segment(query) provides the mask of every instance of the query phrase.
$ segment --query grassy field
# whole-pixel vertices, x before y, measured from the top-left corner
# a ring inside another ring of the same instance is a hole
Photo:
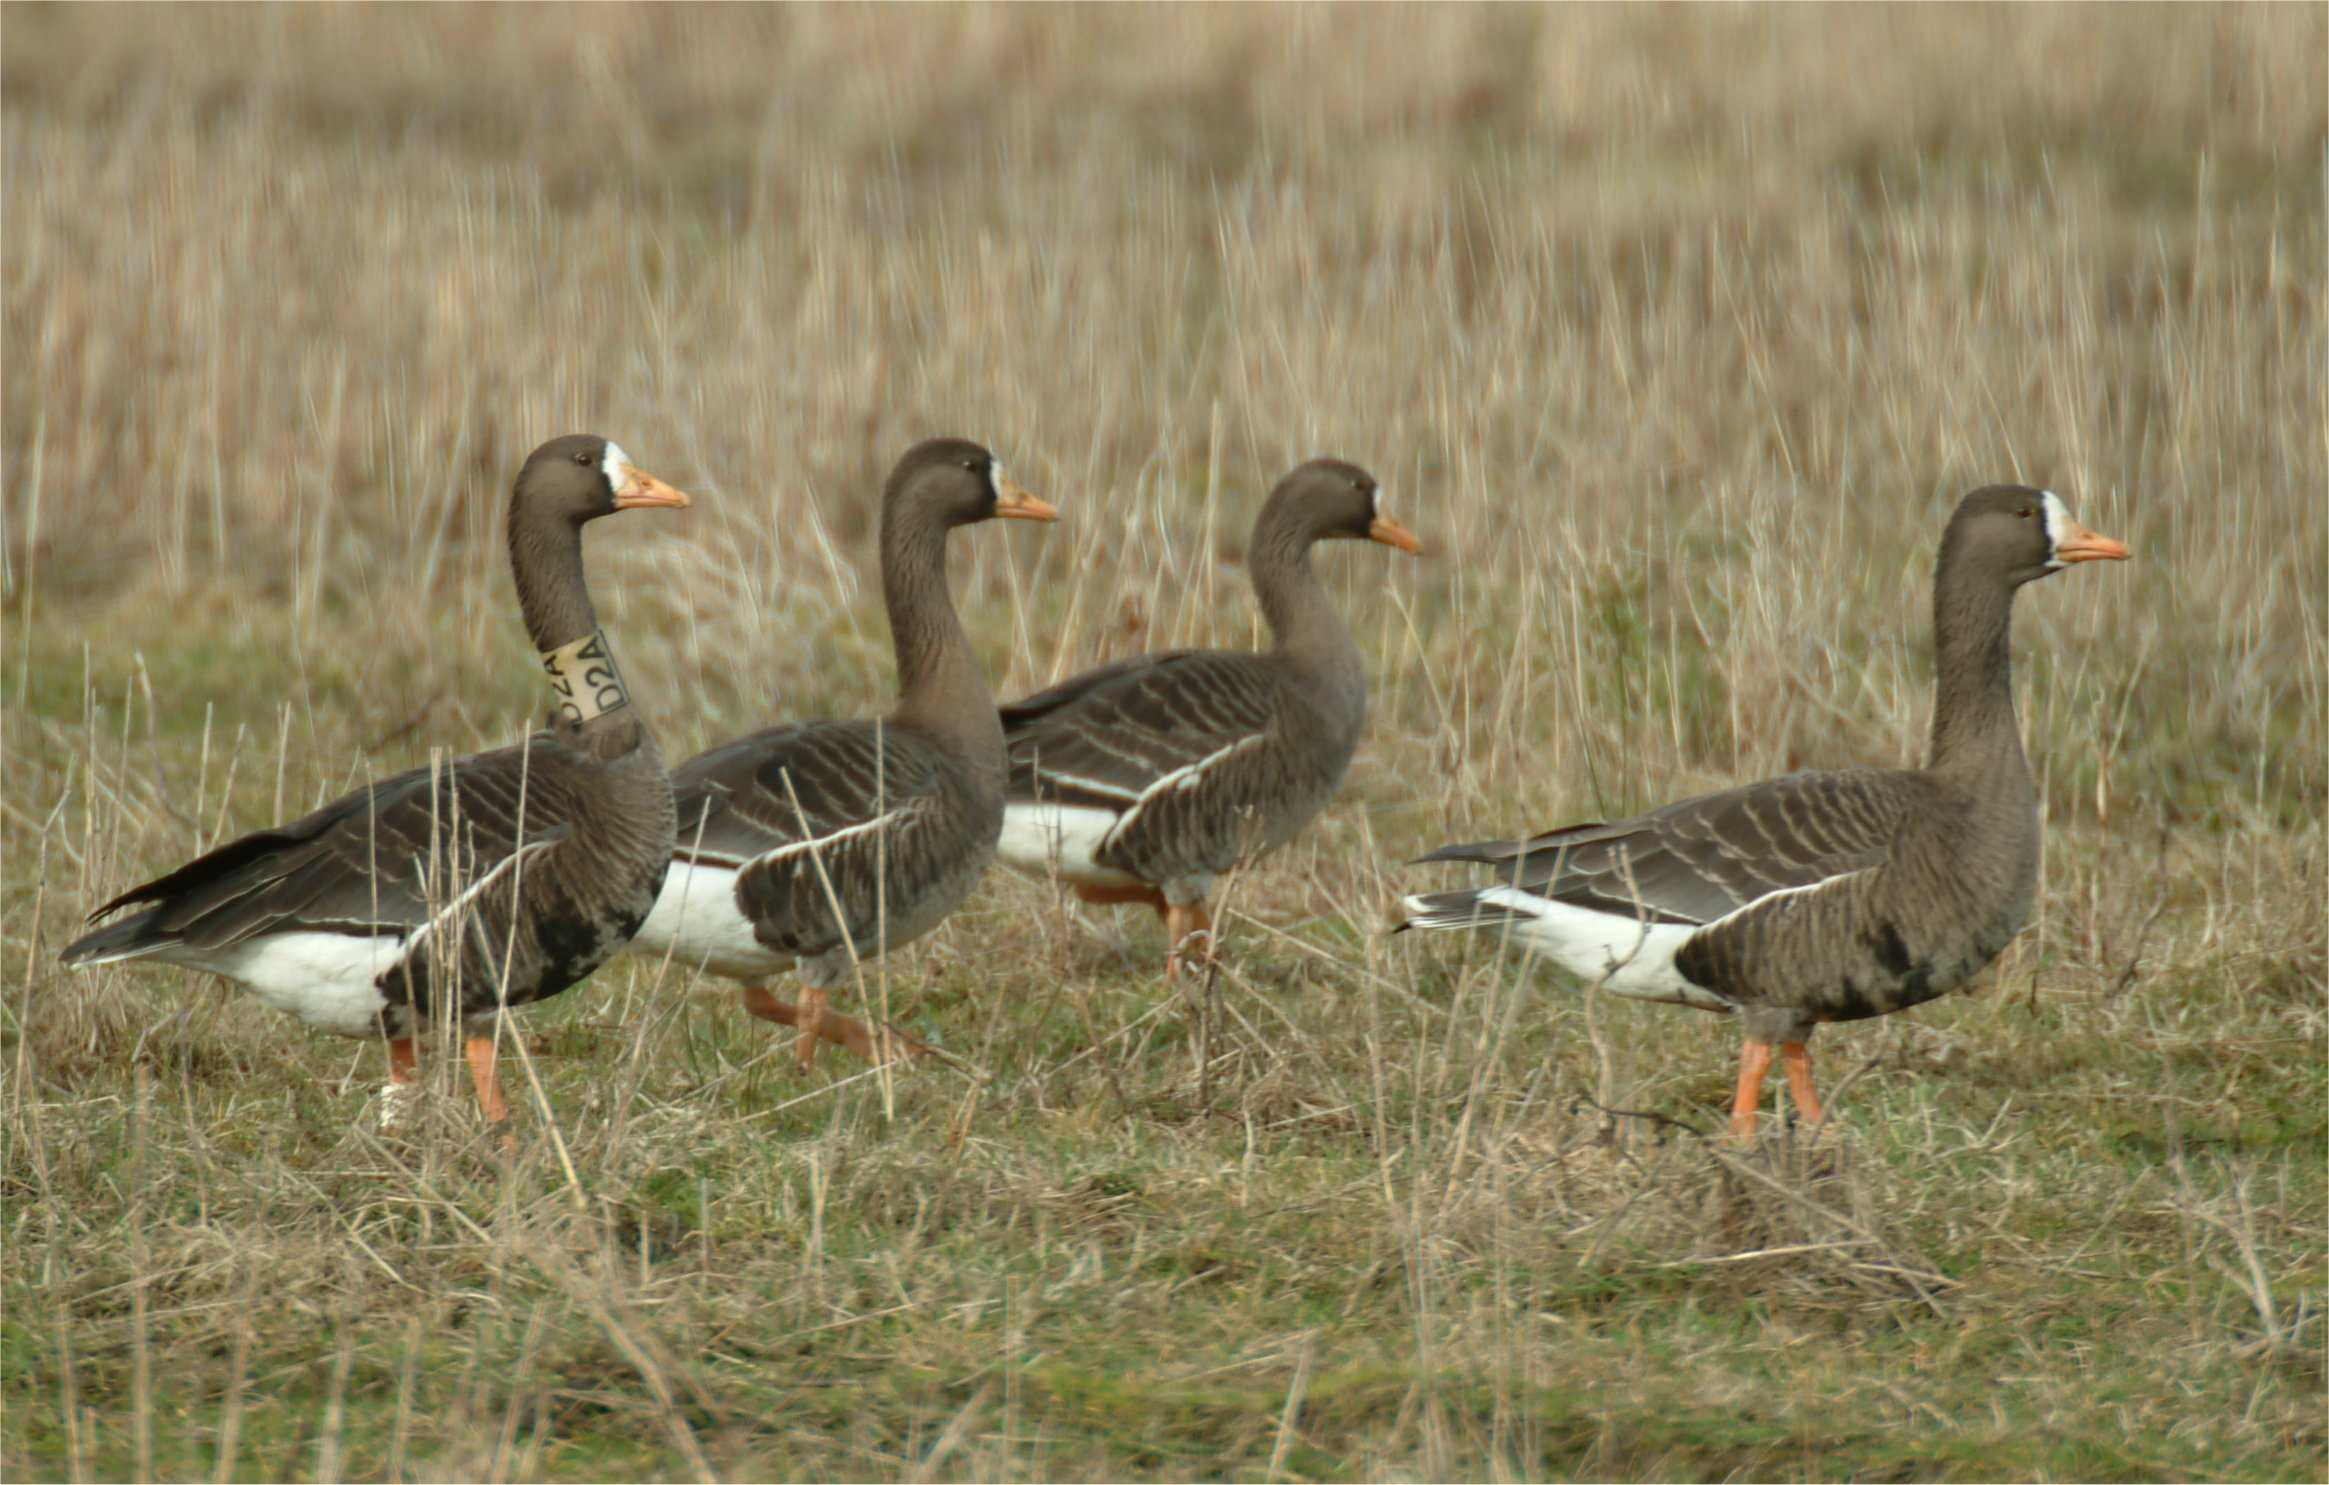
[[[2328,1467],[2329,1101],[2324,1101],[2329,489],[2322,6],[2037,9],[45,9],[0,11],[5,306],[0,531],[0,1476],[129,1478],[1378,1477],[2319,1478]],[[1219,978],[1176,994],[1154,925],[1003,876],[867,987],[970,1066],[801,1074],[724,986],[625,963],[528,1015],[517,1156],[481,1140],[453,1058],[412,1141],[367,1132],[380,1051],[306,1032],[214,982],[164,969],[60,973],[53,958],[90,905],[204,847],[427,755],[510,740],[541,703],[499,543],[508,480],[536,441],[587,428],[699,496],[693,511],[596,528],[592,575],[630,678],[673,758],[772,718],[873,711],[891,684],[868,546],[880,473],[916,437],[977,436],[1067,519],[957,541],[956,588],[1002,692],[1142,647],[1253,638],[1238,548],[1268,482],[1313,453],[1365,462],[1431,553],[1328,556],[1375,678],[1368,734],[1341,801],[1296,846],[1231,883]],[[1972,993],[1820,1039],[1836,1128],[1735,1154],[1709,1145],[1738,1043],[1714,1018],[1605,1000],[1459,943],[1382,936],[1410,857],[1445,839],[1587,819],[1790,767],[1914,761],[1930,707],[1925,585],[1941,517],[1967,487],[2046,483],[2139,560],[2064,574],[2022,597],[2019,686],[2048,829],[2039,919]]]

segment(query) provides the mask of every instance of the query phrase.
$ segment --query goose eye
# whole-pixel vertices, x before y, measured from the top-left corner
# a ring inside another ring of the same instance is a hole
[[[593,462],[591,456],[586,452],[577,451],[573,456],[574,461],[579,465],[588,466]]]
[[[2032,518],[2036,513],[2034,509],[2026,507],[2019,510],[2017,513],[2020,518],[2027,519]]]

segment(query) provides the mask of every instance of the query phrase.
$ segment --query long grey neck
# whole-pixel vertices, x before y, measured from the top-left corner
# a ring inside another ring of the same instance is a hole
[[[1003,732],[988,682],[977,661],[947,589],[945,569],[947,525],[908,509],[885,521],[881,536],[881,572],[898,673],[899,700],[890,720],[956,744],[999,778],[1004,758]]]
[[[529,515],[521,506],[512,505],[508,536],[515,585],[529,636],[551,670],[552,708],[548,729],[578,749],[606,762],[627,756],[651,740],[601,640],[598,650],[582,656],[571,653],[576,645],[598,633],[599,624],[585,581],[580,528],[575,522],[556,516]]]
[[[1993,573],[1955,561],[1945,552],[1934,585],[1934,627],[1936,651],[1936,692],[1928,767],[1936,773],[1985,781],[2017,778],[2028,784],[2028,769],[2017,726],[2011,668],[2011,617],[2015,587]],[[2001,794],[1992,784],[1991,798]]]
[[[1363,663],[1349,630],[1310,565],[1313,534],[1289,521],[1273,520],[1268,513],[1257,526],[1249,555],[1249,573],[1278,653],[1341,684],[1355,684],[1363,698]]]

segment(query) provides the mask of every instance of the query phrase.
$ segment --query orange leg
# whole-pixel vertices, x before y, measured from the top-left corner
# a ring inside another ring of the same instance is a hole
[[[799,1020],[794,1007],[779,1000],[763,986],[747,985],[741,988],[742,1003],[747,1012],[755,1016],[783,1026],[795,1026]]]
[[[1731,1136],[1741,1142],[1750,1142],[1754,1139],[1762,1087],[1773,1057],[1773,1044],[1748,1037],[1744,1043],[1739,1076],[1732,1110]]]
[[[501,1126],[509,1120],[510,1112],[502,1093],[497,1074],[498,1048],[492,1035],[472,1035],[465,1040],[464,1051],[483,1118],[488,1126]]]
[[[1169,948],[1166,969],[1167,979],[1178,979],[1185,955],[1194,957],[1200,963],[1212,957],[1212,923],[1203,903],[1184,906],[1172,905],[1166,909],[1166,925]],[[1194,948],[1190,947],[1193,940],[1198,941]]]
[[[818,1030],[820,1037],[841,1046],[866,1061],[899,1061],[929,1050],[926,1043],[894,1027],[882,1027],[877,1031],[855,1018],[828,1012],[822,1017]]]
[[[1798,1116],[1807,1124],[1816,1126],[1824,1121],[1824,1112],[1814,1087],[1807,1045],[1801,1041],[1780,1043],[1779,1054]]]
[[[1203,957],[1210,957],[1211,922],[1203,904],[1180,907],[1170,904],[1159,890],[1152,885],[1118,886],[1076,884],[1073,889],[1081,900],[1098,905],[1144,904],[1155,910],[1165,924],[1168,939],[1167,980],[1178,980],[1183,958],[1183,945],[1194,935],[1203,934],[1209,936]]]
[[[823,1035],[828,999],[826,992],[804,985],[799,991],[794,1008],[798,1033],[796,1040],[796,1060],[804,1071],[812,1067]]]
[[[391,1039],[387,1042],[388,1080],[391,1086],[412,1085],[418,1079],[418,1062],[417,1039],[409,1037]]]
[[[823,992],[802,991],[804,1005],[811,994],[817,996],[817,1010],[813,1023],[809,1023],[801,1006],[785,1004],[763,987],[742,986],[742,1004],[751,1015],[785,1026],[807,1026],[801,1038],[811,1043],[830,1041],[871,1061],[875,1054],[876,1033],[862,1021],[827,1010]],[[886,1058],[902,1058],[929,1050],[926,1043],[894,1027],[884,1027],[879,1034]]]

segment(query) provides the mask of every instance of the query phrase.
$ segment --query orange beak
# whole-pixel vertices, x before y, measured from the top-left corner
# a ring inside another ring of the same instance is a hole
[[[1422,554],[1423,546],[1419,539],[1409,530],[1390,518],[1378,515],[1371,522],[1366,534],[1370,540],[1387,545],[1411,554]]]
[[[628,471],[630,478],[615,497],[613,502],[616,509],[659,508],[685,508],[691,504],[691,499],[686,493],[641,470],[633,468]]]
[[[1059,514],[1057,508],[1027,491],[1005,477],[1000,481],[994,513],[997,518],[1032,520],[1042,522],[1057,521]]]
[[[2116,540],[2093,532],[2073,521],[2065,521],[2066,529],[2058,541],[2055,550],[2055,557],[2059,562],[2070,563],[2097,560],[2128,560],[2132,555],[2130,548]]]

